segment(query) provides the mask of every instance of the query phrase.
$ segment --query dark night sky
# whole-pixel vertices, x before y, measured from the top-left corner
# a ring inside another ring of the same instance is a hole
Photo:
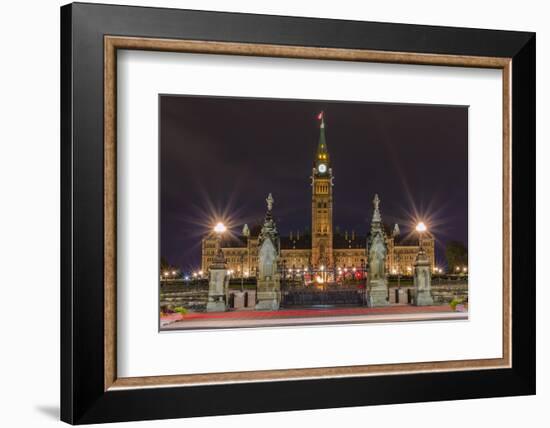
[[[228,216],[235,233],[240,233],[243,223],[254,224],[263,218],[267,193],[272,192],[275,200],[274,212],[279,230],[282,234],[311,227],[311,197],[310,176],[319,135],[318,111],[325,110],[327,144],[331,157],[334,178],[334,227],[366,235],[370,221],[374,192],[380,195],[383,221],[388,224],[399,222],[402,233],[407,233],[415,215],[425,219],[437,242],[436,255],[438,263],[444,262],[444,244],[450,240],[458,240],[467,245],[468,176],[467,157],[468,107],[395,104],[176,96],[162,95],[160,99],[161,237],[161,254],[171,263],[187,271],[200,265],[200,239],[218,215]]]

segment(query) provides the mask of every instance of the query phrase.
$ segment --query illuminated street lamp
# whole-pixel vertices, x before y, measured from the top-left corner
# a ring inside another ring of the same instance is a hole
[[[223,223],[219,222],[215,225],[214,230],[214,232],[219,236],[224,233],[227,229],[225,225]]]
[[[221,248],[221,242],[223,233],[227,230],[226,226],[222,222],[218,222],[213,229],[213,230],[216,235],[215,256],[213,260],[213,265],[220,266],[225,266],[226,263],[223,252]],[[202,276],[203,272],[202,270],[198,272]]]
[[[416,226],[416,231],[418,232],[419,236],[419,251],[422,251],[422,244],[423,232],[424,234],[427,230],[427,228],[425,224],[421,220]]]
[[[325,266],[323,265],[321,265],[319,269],[320,269],[321,273],[321,279],[322,281],[318,283],[324,283],[326,278],[325,273]]]
[[[423,222],[419,222],[416,227],[416,230],[421,233],[428,231],[426,226]]]

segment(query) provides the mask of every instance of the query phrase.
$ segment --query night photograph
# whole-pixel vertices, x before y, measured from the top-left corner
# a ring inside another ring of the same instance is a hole
[[[159,297],[160,329],[172,330],[426,320],[468,319],[468,106],[457,106],[168,95],[159,95],[160,211]]]

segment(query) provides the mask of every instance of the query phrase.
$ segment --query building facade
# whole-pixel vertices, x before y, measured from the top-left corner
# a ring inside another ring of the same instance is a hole
[[[322,112],[319,116],[320,124],[320,134],[313,164],[311,179],[312,198],[311,203],[311,226],[310,230],[290,232],[288,236],[280,236],[280,267],[285,270],[285,275],[302,275],[322,271],[327,272],[332,275],[362,275],[367,265],[367,236],[345,231],[333,230],[333,171],[325,133],[325,122]],[[223,237],[221,245],[231,275],[239,277],[255,277],[258,263],[258,238],[261,227],[244,225],[241,237]],[[392,229],[385,225],[386,242],[388,251],[386,262],[386,272],[392,275],[412,275],[415,258],[419,250],[418,240],[412,241],[401,237],[398,225],[394,225]],[[206,273],[215,255],[216,238],[212,233],[203,238],[202,245],[201,270]],[[431,236],[423,239],[421,243],[429,258],[432,271],[435,267],[435,241]]]

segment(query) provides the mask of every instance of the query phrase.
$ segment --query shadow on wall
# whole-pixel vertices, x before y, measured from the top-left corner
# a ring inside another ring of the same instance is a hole
[[[61,419],[60,418],[60,410],[59,406],[55,405],[38,405],[37,407],[36,405],[36,410],[48,417],[57,420]]]

